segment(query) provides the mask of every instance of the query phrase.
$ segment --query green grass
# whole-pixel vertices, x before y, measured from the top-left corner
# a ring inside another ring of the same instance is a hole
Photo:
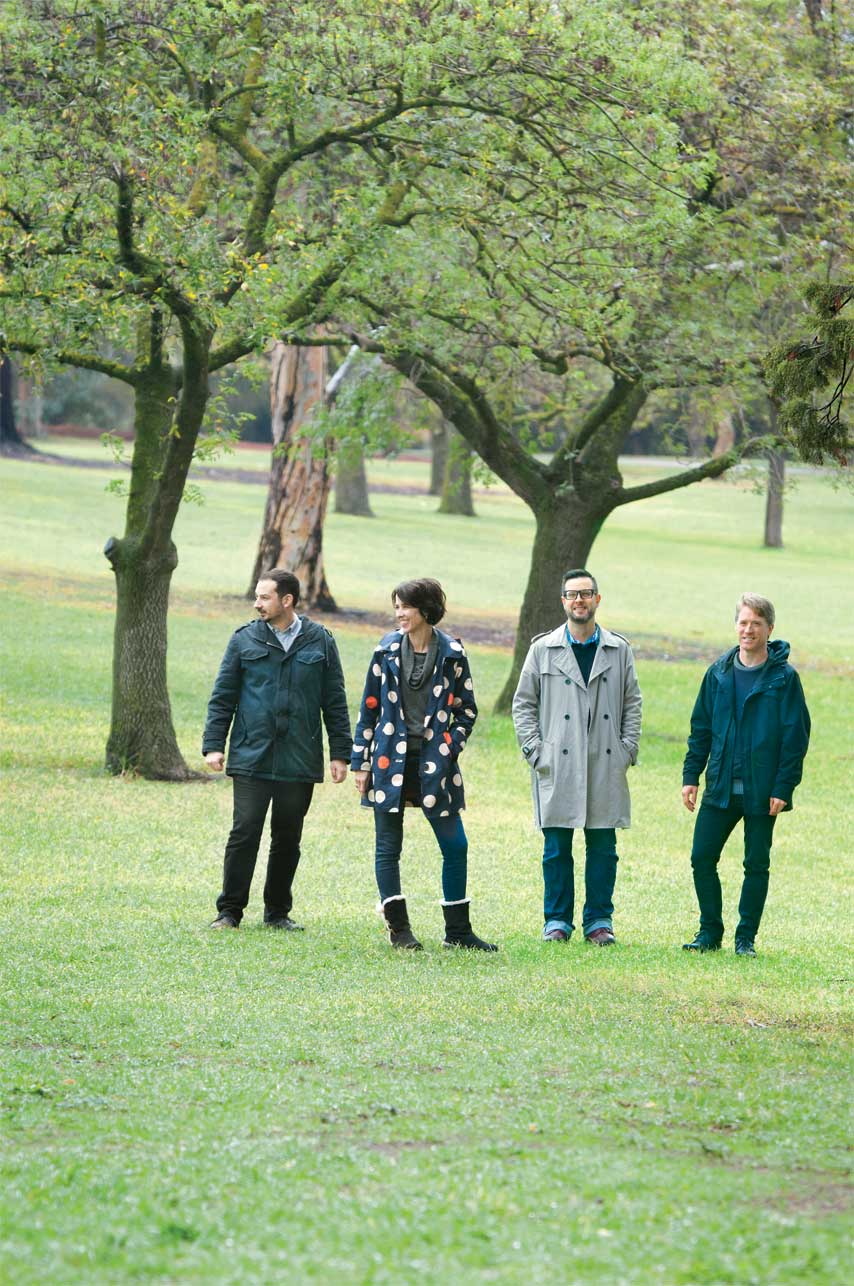
[[[104,776],[100,769],[108,715],[113,586],[99,546],[122,523],[121,503],[103,493],[103,474],[2,461],[3,685],[0,970],[0,1278],[6,1283],[530,1282],[707,1283],[842,1283],[850,1269],[850,923],[845,861],[852,820],[851,633],[846,567],[851,501],[808,476],[787,505],[787,550],[772,555],[759,549],[761,502],[737,484],[634,507],[609,524],[593,553],[603,581],[603,619],[657,640],[687,639],[710,657],[730,639],[729,602],[746,585],[776,596],[781,633],[796,646],[815,729],[797,809],[778,824],[769,901],[755,962],[722,954],[695,960],[678,949],[696,921],[688,866],[691,820],[678,799],[687,718],[704,661],[639,661],[646,713],[640,765],[632,774],[635,827],[621,836],[615,952],[541,944],[541,879],[527,783],[508,721],[488,715],[509,659],[500,649],[470,648],[482,716],[465,757],[474,927],[503,947],[491,958],[442,952],[438,856],[423,820],[408,816],[404,871],[414,925],[427,949],[416,957],[391,954],[374,911],[370,822],[351,785],[318,787],[306,829],[295,911],[305,935],[274,935],[260,929],[260,877],[240,934],[207,934],[231,812],[227,782],[175,787]],[[509,618],[525,569],[532,525],[518,502],[498,493],[478,500],[478,520],[433,518],[433,501],[379,494],[376,521],[329,520],[329,569],[335,591],[348,606],[383,610],[388,587],[411,570],[437,571],[450,589],[454,619]],[[207,694],[230,629],[248,614],[239,596],[254,553],[263,489],[221,482],[206,487],[207,506],[182,512],[169,676],[179,740],[195,763]],[[356,703],[375,627],[338,629],[352,703]],[[727,924],[733,926],[740,862],[735,841],[722,859]]]

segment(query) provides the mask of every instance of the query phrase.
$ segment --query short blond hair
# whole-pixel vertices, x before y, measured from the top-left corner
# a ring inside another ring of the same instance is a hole
[[[771,629],[775,623],[775,609],[770,600],[755,593],[748,592],[741,595],[736,605],[735,614],[735,619],[737,622],[741,609],[746,606],[764,619]]]

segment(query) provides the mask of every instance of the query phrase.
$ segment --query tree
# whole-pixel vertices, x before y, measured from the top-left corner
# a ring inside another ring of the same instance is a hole
[[[696,85],[693,109],[678,100],[666,78],[659,79],[654,149],[649,142],[651,108],[647,78],[627,71],[647,51],[610,41],[610,117],[594,126],[585,120],[584,139],[617,160],[597,166],[597,191],[590,191],[584,151],[566,160],[576,184],[571,221],[563,209],[551,211],[544,191],[516,191],[518,220],[505,213],[488,228],[462,224],[457,239],[437,238],[432,252],[397,241],[385,275],[362,281],[350,300],[362,306],[366,331],[344,326],[344,333],[391,364],[432,400],[491,468],[530,506],[537,521],[531,567],[520,615],[514,663],[497,707],[506,711],[530,637],[556,623],[558,586],[565,567],[584,565],[601,526],[616,508],[724,474],[753,442],[642,486],[625,487],[618,465],[618,455],[646,402],[660,390],[719,384],[756,388],[760,353],[754,321],[761,307],[790,300],[792,279],[821,253],[822,232],[838,217],[842,112],[835,86],[823,86],[792,52],[802,34],[792,18],[769,39],[758,11],[747,10],[735,46],[730,31],[722,41],[702,6],[670,5],[667,12],[702,59],[714,86],[705,100]],[[536,458],[506,399],[507,384],[521,384],[533,362],[557,379],[552,395],[572,427],[548,461]],[[580,408],[566,386],[574,371],[595,362],[609,377],[606,391]],[[689,53],[685,47],[673,60],[684,74]],[[648,137],[631,147],[638,120]]]
[[[472,474],[472,452],[464,438],[455,432],[451,437],[447,456],[439,509],[440,513],[474,517],[471,482]]]
[[[14,385],[12,363],[6,355],[0,355],[0,453],[6,455],[30,454],[32,450],[19,434],[16,423],[14,405]]]
[[[322,535],[331,481],[325,449],[317,452],[305,428],[315,409],[324,405],[328,378],[327,349],[278,344],[274,346],[272,357],[271,388],[273,455],[262,533],[247,595],[254,598],[255,585],[264,571],[280,566],[292,571],[300,581],[302,599],[306,606],[334,612],[337,607],[327,584],[322,557]]]
[[[47,0],[37,8],[19,5],[6,14],[0,118],[6,153],[12,155],[0,202],[4,350],[111,375],[133,389],[135,424],[125,531],[104,546],[117,586],[112,721],[106,756],[108,769],[181,780],[189,776],[172,728],[166,676],[166,625],[169,589],[178,556],[171,536],[192,459],[224,429],[216,405],[209,409],[210,376],[274,340],[323,322],[335,307],[339,285],[358,260],[382,265],[386,238],[420,221],[493,218],[503,174],[510,174],[518,136],[537,138],[539,174],[560,192],[565,100],[598,91],[593,66],[581,61],[551,3],[495,0],[475,11],[448,0],[428,6],[394,6],[369,0],[263,6],[232,0],[104,0],[82,14],[75,0]],[[432,156],[444,156],[461,177],[452,203],[440,189],[425,193],[419,179]],[[607,25],[608,6],[593,2],[580,27]]]

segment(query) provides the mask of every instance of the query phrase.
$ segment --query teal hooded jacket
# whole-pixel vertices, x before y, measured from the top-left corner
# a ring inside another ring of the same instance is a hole
[[[229,775],[244,775],[273,780],[322,782],[324,762],[321,717],[326,727],[330,759],[349,761],[352,743],[342,667],[334,638],[324,627],[303,616],[301,629],[287,654],[264,621],[256,620],[236,630],[229,642],[210,697],[201,753],[223,751],[231,728],[226,771]]]
[[[790,810],[794,791],[801,780],[803,763],[808,747],[811,723],[798,673],[788,664],[789,644],[782,640],[771,640],[768,645],[768,660],[744,704],[740,727],[744,790],[743,805],[745,814],[767,814],[771,798],[783,799]],[[694,707],[683,770],[683,785],[698,785],[703,770],[706,774],[704,801],[719,808],[727,808],[731,798],[736,734],[734,660],[738,650],[736,645],[707,669]]]

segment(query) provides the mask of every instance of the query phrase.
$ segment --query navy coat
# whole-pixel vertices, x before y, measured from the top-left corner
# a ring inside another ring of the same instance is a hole
[[[322,714],[328,735],[330,759],[347,761],[351,748],[350,725],[342,669],[335,641],[326,628],[302,616],[302,628],[286,654],[265,621],[256,620],[235,631],[225,652],[209,703],[202,753],[223,750],[231,727],[226,773],[276,780],[318,782],[323,780]]]
[[[769,659],[745,702],[740,725],[744,791],[743,806],[746,814],[768,814],[771,797],[786,800],[786,811],[792,807],[792,795],[802,776],[802,767],[809,743],[810,718],[798,674],[788,662],[789,644],[782,640],[771,640],[768,645]],[[683,785],[698,785],[700,774],[706,769],[704,800],[721,809],[728,807],[731,795],[736,736],[734,658],[739,649],[736,645],[707,669],[692,714],[688,748],[683,767]]]
[[[457,760],[476,721],[477,711],[467,657],[462,642],[436,629],[437,656],[430,687],[419,766],[422,808],[429,818],[455,815],[465,807],[463,783]],[[350,762],[353,771],[371,771],[370,787],[361,804],[389,812],[400,811],[408,739],[401,699],[400,649],[404,634],[396,630],[383,637],[374,653],[367,674]]]

